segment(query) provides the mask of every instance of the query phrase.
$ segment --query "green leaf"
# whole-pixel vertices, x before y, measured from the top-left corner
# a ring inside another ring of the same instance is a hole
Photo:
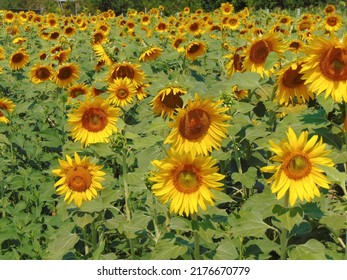
[[[278,220],[282,222],[282,226],[288,230],[292,230],[294,226],[300,224],[303,219],[303,212],[301,208],[297,207],[288,209],[283,207],[279,205],[275,205],[273,212]]]
[[[85,213],[83,213],[82,216],[77,216],[76,214],[73,219],[77,226],[81,227],[79,228],[84,228],[86,225],[91,223],[94,219],[92,215]]]
[[[333,213],[331,213],[321,218],[320,223],[325,225],[336,234],[339,235],[339,232],[342,230],[347,228],[347,216],[345,215],[341,215]]]
[[[299,224],[295,224],[291,231],[290,231],[289,235],[290,237],[300,235],[304,235],[310,233],[312,229],[312,227],[310,223],[306,221],[304,221]]]
[[[237,223],[232,229],[233,234],[236,236],[245,236],[249,237],[252,236],[261,238],[265,233],[267,229],[271,228],[269,225],[264,222],[261,214],[256,212],[250,213],[252,212],[250,212],[241,217],[237,222]]]
[[[325,248],[323,244],[318,241],[314,239],[311,239],[304,244],[296,245],[292,247],[290,247],[288,251],[288,255],[289,259],[294,260],[322,260],[326,259],[325,252]]]
[[[233,176],[231,176],[234,181],[239,182],[244,186],[247,188],[253,188],[255,184],[257,177],[257,169],[254,167],[250,167],[247,171],[247,172],[241,174],[236,172],[231,175]]]
[[[170,228],[176,230],[191,231],[191,228],[190,223],[187,219],[180,217],[178,217],[175,216],[171,218],[170,223]]]
[[[278,64],[279,58],[279,57],[277,53],[275,52],[270,52],[267,57],[265,61],[264,67],[267,71],[268,70],[274,67],[277,62]]]
[[[237,72],[233,74],[230,81],[232,87],[233,86],[238,86],[238,89],[247,89],[251,90],[261,86],[260,85],[259,82],[261,78],[260,74],[253,72],[245,72],[243,73]]]
[[[9,140],[5,135],[1,134],[0,135],[0,143],[4,143],[8,145],[11,145],[11,142]]]
[[[218,247],[217,248],[216,253],[214,257],[215,260],[233,260],[237,259],[239,255],[235,245],[232,241],[228,240],[224,240],[220,242]]]
[[[181,256],[184,255],[187,251],[187,247],[180,245],[175,244],[174,241],[164,240],[166,239],[162,239],[160,240],[159,240],[152,252],[150,256],[150,259],[157,260],[163,260],[176,259]]]

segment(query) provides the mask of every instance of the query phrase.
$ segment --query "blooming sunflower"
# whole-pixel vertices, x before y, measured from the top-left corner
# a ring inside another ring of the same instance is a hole
[[[280,70],[277,74],[278,78],[275,84],[277,87],[275,99],[279,102],[280,105],[284,104],[286,107],[290,103],[294,104],[295,103],[302,104],[308,102],[310,98],[314,100],[314,96],[312,92],[308,90],[307,85],[304,84],[305,81],[302,78],[303,74],[300,73],[302,68],[303,62],[296,62]]]
[[[177,86],[167,86],[159,91],[155,98],[149,103],[153,106],[153,110],[154,114],[163,117],[168,116],[172,116],[177,108],[182,108],[183,106],[183,101],[180,96],[181,96],[187,93],[187,90]]]
[[[24,68],[29,62],[29,56],[26,52],[25,49],[20,49],[14,53],[10,56],[10,60],[9,62],[10,68],[14,70],[18,70]]]
[[[3,114],[3,110],[9,112],[9,113],[13,112],[14,108],[15,108],[15,104],[10,100],[6,98],[0,98],[0,122],[3,122],[7,124],[9,123],[9,119]]]
[[[228,76],[232,76],[235,72],[242,72],[243,70],[243,64],[245,56],[243,53],[244,47],[243,47],[234,48],[234,49],[232,53],[225,56],[225,58],[227,58],[230,60],[226,63],[225,67],[227,71]]]
[[[218,173],[218,169],[215,165],[217,161],[208,156],[194,156],[189,153],[181,155],[173,151],[168,151],[168,157],[161,161],[156,160],[151,163],[159,170],[152,173],[150,180],[155,182],[152,188],[154,195],[158,196],[160,200],[164,203],[170,202],[170,212],[178,213],[179,215],[183,215],[183,213],[187,216],[198,212],[198,205],[202,210],[207,211],[206,204],[214,205],[214,196],[210,189],[219,190],[224,184],[220,182],[225,176]]]
[[[336,12],[336,6],[331,4],[328,4],[324,9],[324,13],[327,14],[332,14]]]
[[[274,68],[268,69],[264,69],[265,62],[270,52],[275,52],[279,54],[285,51],[285,46],[282,40],[281,36],[279,36],[277,32],[276,33],[261,37],[252,42],[250,46],[246,49],[244,53],[245,57],[243,65],[243,69],[246,71],[255,72],[259,73],[262,77],[270,75],[274,70]]]
[[[113,83],[110,83],[108,87],[108,91],[111,95],[107,98],[110,100],[111,104],[115,104],[117,106],[123,107],[130,103],[132,103],[134,95],[135,97],[137,92],[136,86],[129,78],[125,77],[126,78],[117,78],[113,80]]]
[[[61,65],[58,69],[53,78],[56,84],[61,87],[65,87],[70,85],[71,84],[77,79],[79,78],[79,75],[80,71],[77,65],[76,65],[72,63],[69,64]]]
[[[104,61],[105,65],[111,65],[112,63],[112,61],[103,47],[102,44],[94,44],[92,47],[95,53],[99,58],[99,61]]]
[[[97,191],[104,189],[100,183],[104,178],[105,172],[100,170],[104,167],[93,163],[92,163],[90,158],[86,157],[82,158],[75,152],[73,160],[70,156],[66,155],[66,161],[58,159],[60,166],[60,168],[52,170],[52,174],[62,177],[53,185],[57,187],[56,192],[60,195],[66,194],[64,200],[68,203],[74,201],[77,207],[80,207],[84,201],[89,201],[97,197]]]
[[[89,94],[89,90],[87,86],[88,85],[82,84],[76,84],[74,85],[69,87],[68,89],[68,93],[69,97],[74,98],[78,97],[79,96],[83,95],[87,96]]]
[[[230,15],[234,10],[234,6],[231,4],[227,2],[226,3],[222,3],[220,8],[223,15]]]
[[[287,134],[288,141],[284,140],[278,145],[270,140],[271,150],[276,154],[270,159],[280,163],[280,165],[268,166],[260,168],[263,172],[276,173],[268,180],[268,184],[272,183],[271,189],[273,193],[277,193],[277,198],[281,199],[285,194],[289,194],[289,203],[292,207],[298,199],[309,202],[316,196],[320,196],[319,186],[324,188],[329,189],[329,183],[320,166],[326,166],[331,167],[334,165],[331,159],[325,156],[331,151],[325,149],[326,144],[323,144],[322,139],[318,140],[318,136],[316,134],[308,140],[308,132],[304,130],[298,138],[292,129],[289,127]]]
[[[189,44],[186,49],[185,54],[186,57],[191,60],[195,60],[199,57],[205,54],[207,50],[207,47],[205,43],[200,41],[196,41]]]
[[[151,48],[145,51],[140,55],[139,60],[139,61],[143,62],[144,61],[152,61],[159,57],[162,53],[163,51],[164,50],[158,47],[151,47]]]
[[[309,45],[305,48],[305,52],[308,55],[302,67],[301,72],[305,81],[305,84],[308,84],[308,89],[318,94],[319,94],[325,91],[325,97],[331,95],[336,102],[339,102],[343,99],[346,103],[347,101],[347,35],[345,35],[341,43],[336,37],[323,38],[325,37],[318,37]]]
[[[70,114],[68,114],[68,122],[71,127],[71,134],[75,142],[80,140],[84,146],[95,143],[105,143],[109,142],[109,137],[112,133],[118,131],[115,125],[120,113],[120,109],[111,106],[108,100],[104,100],[102,97],[97,97],[93,100],[88,99],[84,102],[81,102],[78,107]]]
[[[5,52],[4,48],[0,46],[0,60],[3,60],[5,57]]]
[[[37,84],[38,84],[51,79],[53,76],[53,71],[51,66],[47,65],[38,64],[32,68],[31,69],[29,75],[32,82],[32,83]]]
[[[138,64],[133,64],[126,62],[120,63],[116,62],[111,66],[107,77],[107,81],[111,83],[112,83],[114,79],[119,78],[124,78],[126,77],[130,79],[136,85],[141,84],[143,81],[145,76],[144,71],[140,69],[140,65]]]
[[[334,14],[330,14],[325,17],[324,24],[326,30],[332,32],[336,31],[340,29],[342,25],[342,18],[340,15]]]
[[[177,115],[173,116],[172,115],[173,121],[168,124],[172,128],[164,143],[172,144],[172,147],[180,153],[186,153],[190,152],[194,155],[199,154],[209,155],[207,154],[212,151],[212,148],[219,149],[221,145],[221,141],[227,134],[227,129],[230,125],[225,122],[231,119],[231,117],[224,113],[229,109],[225,107],[223,108],[218,107],[222,104],[222,101],[214,102],[208,98],[202,99],[196,94],[193,101],[189,100],[187,105],[184,109],[177,108]]]

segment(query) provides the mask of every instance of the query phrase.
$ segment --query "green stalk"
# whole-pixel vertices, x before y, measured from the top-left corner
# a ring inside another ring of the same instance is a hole
[[[194,250],[193,255],[195,260],[199,260],[201,259],[200,252],[200,238],[199,234],[198,229],[194,229],[194,225],[193,227],[194,222],[198,223],[197,215],[195,212],[191,217],[193,233],[194,243]]]
[[[282,225],[282,229],[280,237],[280,246],[281,244],[280,254],[281,260],[286,260],[287,254],[288,235],[288,230]],[[284,200],[284,206],[287,210],[288,209],[289,195],[288,191],[285,195]]]
[[[153,210],[153,215],[154,215],[153,219],[155,234],[155,242],[157,243],[159,241],[161,233],[160,232],[158,225],[158,220],[157,216],[158,218],[157,205],[157,201],[153,194],[152,196],[154,209]]]
[[[93,253],[97,248],[98,242],[96,241],[98,241],[96,228],[95,223],[95,222],[94,220],[91,224],[92,239],[92,243]]]
[[[86,224],[83,228],[84,240],[85,255],[86,257],[89,253],[89,247],[87,242],[88,238],[87,226]]]
[[[130,192],[129,187],[126,180],[125,176],[127,173],[126,153],[126,148],[124,148],[123,152],[122,161],[122,165],[123,183],[124,187],[125,205],[125,212],[127,221],[129,222],[131,221],[132,213],[131,215],[130,196]],[[129,244],[130,248],[131,258],[133,261],[135,258],[135,253],[133,241],[130,237],[129,240]]]

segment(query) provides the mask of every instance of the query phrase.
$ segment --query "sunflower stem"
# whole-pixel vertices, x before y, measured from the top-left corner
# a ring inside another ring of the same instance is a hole
[[[89,247],[87,241],[88,239],[87,226],[84,226],[83,229],[84,239],[84,243],[85,255],[86,257],[89,253]]]
[[[152,196],[154,209],[153,210],[153,215],[154,215],[153,219],[155,234],[155,242],[157,243],[159,241],[161,234],[161,233],[158,226],[158,221],[157,202],[157,201],[153,194]]]
[[[191,217],[193,234],[194,240],[194,250],[193,255],[195,260],[199,260],[201,259],[200,252],[200,238],[198,230],[198,222],[197,215],[195,212]]]
[[[91,224],[92,237],[92,241],[93,253],[97,248],[97,233],[95,223],[95,222],[94,220]]]
[[[280,237],[280,243],[281,247],[280,254],[281,260],[286,260],[287,253],[288,235],[288,231],[282,223],[282,229]],[[284,200],[284,207],[288,210],[289,195],[288,191],[285,195]]]
[[[127,174],[127,170],[126,155],[127,155],[125,145],[124,146],[124,147],[122,155],[122,167],[123,183],[124,187],[125,205],[125,209],[127,222],[129,222],[131,221],[131,217],[130,196],[130,192],[129,187],[126,180],[125,175]],[[133,239],[131,238],[129,238],[129,244],[130,248],[131,258],[133,261],[135,258],[135,252],[134,248]]]

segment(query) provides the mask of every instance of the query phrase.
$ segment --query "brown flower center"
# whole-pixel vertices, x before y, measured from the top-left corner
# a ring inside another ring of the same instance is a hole
[[[179,128],[180,134],[181,134],[183,138],[185,138],[189,140],[194,140],[199,138],[205,135],[208,131],[210,124],[210,117],[208,113],[201,109],[194,109],[192,110],[187,112],[184,116],[180,121]]]
[[[298,50],[300,47],[300,43],[298,42],[294,42],[290,43],[289,47],[293,49]]]
[[[91,132],[97,132],[103,130],[106,126],[108,122],[107,114],[101,109],[99,108],[90,108],[83,113],[82,120],[82,126],[87,130]]]
[[[294,154],[285,159],[284,163],[283,164],[283,169],[287,177],[294,180],[299,180],[305,177],[310,174],[312,167],[311,163],[305,154]]]
[[[115,69],[115,71],[113,73],[112,78],[114,79],[119,78],[123,78],[127,77],[132,80],[135,76],[135,70],[130,66],[126,65],[122,65]]]
[[[255,63],[264,63],[267,57],[271,50],[271,48],[268,43],[264,40],[261,40],[252,45],[250,53],[250,60]]]
[[[333,27],[334,26],[335,26],[338,22],[337,18],[334,16],[330,16],[329,18],[328,16],[327,23],[328,25]]]
[[[193,44],[189,46],[188,49],[188,53],[192,54],[196,52],[200,49],[200,45],[198,44]]]
[[[67,66],[66,66],[64,67],[63,67],[59,70],[58,75],[57,75],[60,80],[65,80],[71,78],[71,77],[73,74],[73,69],[71,67]]]
[[[330,79],[334,80],[335,81],[346,81],[347,79],[347,50],[343,49],[339,47],[332,47],[326,51],[322,56],[320,62],[320,68],[323,74],[324,75]]]
[[[80,166],[75,166],[75,167],[67,172],[66,176],[68,187],[72,190],[78,192],[83,192],[88,189],[89,189],[92,182],[92,176],[86,167]]]
[[[21,53],[17,53],[13,55],[12,60],[13,63],[19,63],[23,61],[24,57],[25,56]]]
[[[174,185],[178,191],[185,193],[191,193],[196,192],[199,188],[201,184],[202,180],[201,176],[199,176],[199,170],[195,167],[191,165],[184,165],[183,167],[176,171],[176,173],[174,176],[174,180],[173,178]]]
[[[161,102],[167,107],[170,108],[174,109],[177,108],[182,108],[183,106],[183,101],[180,96],[182,94],[175,94],[171,93],[169,94],[164,96],[164,97]]]
[[[126,88],[124,88],[122,87],[118,89],[116,93],[116,96],[120,99],[126,99],[129,95],[129,90]]]
[[[37,78],[41,80],[45,80],[49,79],[49,78],[51,74],[49,70],[49,69],[42,67],[38,69],[37,69],[35,73]]]
[[[297,67],[294,71],[291,66],[284,74],[282,80],[283,85],[287,87],[288,88],[295,88],[299,86],[304,83],[304,80],[301,79],[303,75],[299,73],[302,67],[300,66],[302,65],[297,65]]]

